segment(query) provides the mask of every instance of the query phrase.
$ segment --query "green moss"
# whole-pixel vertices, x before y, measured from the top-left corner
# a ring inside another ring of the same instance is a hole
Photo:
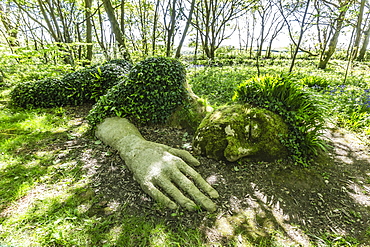
[[[280,142],[280,136],[288,134],[288,128],[281,118],[277,115],[265,109],[237,104],[239,105],[228,106],[220,108],[204,119],[200,125],[195,135],[193,146],[198,154],[204,154],[208,157],[218,159],[225,159],[229,161],[236,161],[243,157],[247,157],[252,159],[268,161],[283,158],[287,156],[287,152],[285,148]]]
[[[323,132],[326,128],[326,117],[327,110],[326,103],[322,97],[302,85],[304,82],[297,83],[291,76],[268,76],[254,77],[239,85],[236,90],[233,99],[237,102],[243,104],[250,104],[254,106],[267,109],[281,116],[289,127],[289,135],[282,137],[284,146],[288,149],[291,157],[296,164],[309,165],[313,156],[317,156],[320,151],[325,151],[328,147],[326,142],[322,137]],[[306,83],[317,83],[318,79],[306,79]]]
[[[210,106],[207,101],[201,98],[191,98],[182,106],[178,107],[178,109],[172,114],[167,123],[169,126],[186,129],[189,132],[194,134],[201,122],[207,114],[213,110]]]

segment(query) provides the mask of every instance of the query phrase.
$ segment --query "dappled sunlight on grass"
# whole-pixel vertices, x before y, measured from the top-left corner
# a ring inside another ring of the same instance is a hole
[[[234,208],[234,213],[231,215],[225,212],[223,212],[218,215],[213,228],[207,229],[208,237],[211,242],[218,242],[222,237],[234,242],[238,246],[311,246],[309,238],[301,229],[290,222],[290,216],[284,213],[279,201],[270,199],[253,184],[249,185],[254,189],[254,194],[242,199],[248,203],[247,207],[240,205],[240,199],[234,196],[230,198],[230,203]]]
[[[150,242],[149,246],[165,246],[168,241],[169,237],[167,233],[166,234],[167,229],[162,225],[156,225],[154,229],[152,229],[150,234],[151,238],[150,237]]]
[[[8,155],[2,155],[1,160],[2,165],[0,177],[0,188],[7,188],[0,191],[0,209],[7,206],[15,200],[19,199],[29,191],[34,185],[39,177],[45,174],[45,167],[39,166],[38,161],[26,161],[20,157],[14,158]]]
[[[84,201],[90,200],[90,197],[85,197],[85,185],[82,181],[72,184],[66,181],[62,181],[56,184],[44,185],[39,185],[30,190],[27,195],[23,197],[1,212],[0,217],[3,218],[1,232],[8,232],[8,237],[4,240],[10,243],[14,242],[17,246],[30,246],[39,245],[48,246],[56,244],[78,243],[83,244],[79,236],[75,243],[73,239],[81,230],[85,230],[85,224],[90,225],[93,220],[89,218],[86,210],[81,210]],[[15,232],[10,232],[14,225],[19,225]],[[14,237],[18,235],[22,236],[22,238]]]
[[[62,136],[68,127],[66,123],[68,119],[60,109],[48,110],[34,110],[28,111],[20,109],[15,112],[8,109],[5,109],[0,112],[0,151],[3,152],[7,150],[13,152],[18,149],[26,147],[35,148],[41,148],[39,143],[48,138],[53,134]],[[43,142],[44,146],[50,144]]]
[[[1,203],[0,208],[6,207],[14,201],[26,195],[37,184],[39,179],[47,174],[49,168],[53,163],[55,152],[43,150],[51,145],[53,140],[69,138],[61,131],[61,127],[65,126],[66,117],[56,117],[55,113],[61,113],[61,109],[49,110],[30,110],[32,111],[21,110],[14,112],[9,109],[5,109],[0,112],[0,165],[1,173],[0,188],[8,188],[5,190],[1,190]]]
[[[0,91],[0,245],[11,246],[168,246],[311,246],[318,243],[324,246],[356,246],[357,240],[368,244],[370,233],[368,213],[370,205],[370,177],[368,149],[351,150],[355,143],[351,137],[337,143],[336,157],[321,166],[304,169],[296,167],[273,168],[274,163],[268,167],[246,166],[235,162],[236,170],[221,164],[219,169],[230,169],[222,174],[231,174],[227,177],[217,176],[221,171],[215,168],[206,180],[216,188],[231,187],[239,191],[220,193],[221,198],[215,200],[218,206],[217,213],[177,211],[168,211],[141,194],[139,186],[130,187],[134,182],[127,168],[118,169],[124,164],[111,157],[117,156],[112,149],[105,147],[100,142],[83,135],[90,129],[82,115],[76,113],[79,109],[56,108],[52,109],[32,109],[28,110],[8,108],[2,101],[7,99],[10,90]],[[241,82],[257,74],[256,67],[238,66],[222,67],[194,68],[189,75],[194,91],[217,105],[230,103],[235,87]],[[324,77],[335,85],[340,86],[344,75],[335,69],[319,70],[313,67],[314,61],[298,61],[295,72],[298,79],[307,75]],[[369,65],[351,73],[347,81],[363,92],[362,85],[370,85]],[[289,61],[261,61],[263,74],[279,74],[285,71]],[[105,198],[102,183],[107,179],[108,189],[114,192]],[[126,173],[111,180],[106,178],[110,173]],[[123,183],[115,184],[121,178],[127,179]],[[126,194],[116,194],[124,188]],[[330,195],[337,191],[338,199]],[[338,63],[338,67],[343,67],[346,63]],[[361,151],[364,159],[358,159]],[[352,227],[358,225],[361,231]]]
[[[70,208],[66,207],[67,213],[62,210],[68,201],[80,202],[80,198],[76,198],[75,192],[86,186],[86,180],[80,179],[81,171],[76,161],[55,162],[61,151],[57,143],[62,143],[71,138],[67,131],[72,128],[79,128],[80,123],[70,121],[64,109],[36,109],[32,110],[14,109],[3,109],[0,113],[0,186],[0,218],[1,226],[0,231],[3,240],[15,246],[31,246],[40,245],[46,238],[50,237],[48,246],[53,245],[71,231],[75,231],[77,225],[71,224],[74,212],[69,212]],[[84,128],[77,132],[82,134]],[[68,214],[72,215],[68,221]]]
[[[97,152],[94,147],[98,146],[93,140],[81,142],[77,140],[88,130],[87,124],[80,118],[70,118],[58,109],[21,111],[16,113],[9,110],[0,113],[1,136],[6,136],[0,140],[1,155],[0,160],[0,234],[1,238],[0,245],[4,244],[14,246],[116,246],[130,246],[141,245],[156,246],[173,242],[185,242],[189,241],[187,234],[191,236],[192,242],[200,241],[199,231],[195,229],[185,229],[183,234],[174,233],[162,220],[146,220],[141,216],[126,215],[122,217],[121,212],[125,206],[116,201],[101,201],[91,188],[91,176],[95,175],[97,167],[103,158],[112,154]]]

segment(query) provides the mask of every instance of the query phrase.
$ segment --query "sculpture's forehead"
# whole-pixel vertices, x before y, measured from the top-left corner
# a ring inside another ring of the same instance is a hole
[[[255,108],[237,107],[235,109],[233,108],[220,108],[210,115],[210,121],[213,122],[222,124],[222,123],[226,124],[235,123],[245,124],[251,120],[257,120],[257,122],[256,123],[260,122],[258,120],[267,120],[270,118],[269,115],[265,114],[262,109]]]

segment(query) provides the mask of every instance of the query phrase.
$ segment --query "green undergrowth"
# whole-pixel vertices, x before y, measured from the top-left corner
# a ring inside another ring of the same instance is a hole
[[[70,137],[66,131],[68,128],[68,118],[65,114],[63,109],[41,110],[35,110],[9,109],[5,108],[0,111],[0,167],[1,173],[0,188],[8,188],[0,191],[0,196],[1,208],[5,207],[23,196],[36,184],[38,179],[46,173],[50,162],[54,159],[53,152],[39,151],[45,149],[59,140],[64,140]]]
[[[339,127],[343,127],[362,134],[368,136],[370,135],[370,76],[368,72],[369,66],[365,63],[355,63],[345,82],[345,71],[346,61],[332,60],[326,70],[317,69],[315,60],[297,60],[294,71],[288,76],[298,83],[319,94],[325,98],[328,108],[333,110],[328,112],[327,116],[331,118]],[[214,106],[219,106],[232,103],[232,98],[238,85],[258,75],[255,63],[251,65],[238,65],[217,67],[203,66],[193,66],[188,74],[188,79],[194,93],[207,100]],[[287,75],[287,69],[289,65],[289,60],[274,61],[270,66],[268,60],[261,63],[265,66],[260,67],[260,75],[281,76]]]
[[[254,77],[239,85],[235,92],[233,99],[237,102],[251,104],[252,106],[264,108],[274,112],[282,117],[289,128],[289,134],[281,135],[281,142],[287,149],[295,162],[304,165],[309,165],[312,156],[316,156],[321,151],[326,151],[326,143],[321,137],[325,127],[326,118],[325,117],[327,110],[325,103],[318,94],[314,94],[311,90],[306,90],[304,86],[296,82],[291,77],[269,76],[262,76],[258,77]]]
[[[174,228],[170,227],[162,220],[144,215],[126,215],[124,205],[107,214],[106,205],[94,192],[91,188],[91,180],[83,166],[91,164],[82,157],[88,157],[93,147],[99,146],[94,141],[88,138],[90,144],[78,145],[75,149],[72,144],[78,139],[86,135],[87,123],[76,124],[76,120],[70,113],[69,108],[33,109],[7,108],[3,107],[0,112],[0,246],[154,246],[172,246],[173,242],[178,246],[201,246],[203,237],[201,231],[196,228],[186,228],[178,225]]]
[[[173,213],[173,220],[156,217],[154,208],[152,215],[140,214],[132,214],[122,205],[109,211],[103,198],[99,197],[92,188],[90,176],[84,166],[96,163],[98,157],[90,156],[91,152],[100,146],[86,134],[88,128],[86,123],[74,117],[78,109],[61,108],[35,109],[8,108],[5,102],[9,100],[10,88],[0,88],[0,246],[106,246],[239,246],[242,238],[244,246],[284,246],[284,242],[277,242],[278,232],[258,240],[248,239],[248,232],[238,231],[227,240],[211,242],[206,238],[207,226],[184,227],[180,222],[182,212]],[[362,128],[369,128],[367,107],[365,106],[367,94],[364,90],[368,88],[370,75],[366,74],[364,69],[354,71],[348,79],[346,88],[341,91],[342,75],[336,69],[320,71],[310,65],[311,61],[304,61],[297,64],[296,80],[311,76],[315,78],[306,79],[304,83],[318,82],[317,77],[324,78],[335,92],[331,92],[326,88],[314,88],[315,84],[307,86],[326,97],[330,105],[342,110],[338,114],[334,110],[329,113],[341,124],[360,132]],[[190,69],[188,79],[195,93],[206,98],[215,106],[230,103],[236,87],[242,82],[257,75],[256,67],[243,66],[228,67],[199,67]],[[326,235],[321,237],[327,246],[357,246],[358,240],[337,235]],[[45,77],[41,74],[28,75],[25,68],[17,78],[14,67],[13,75],[7,70],[7,84],[15,84],[22,80],[31,78],[40,79]],[[262,67],[261,71],[265,74],[280,75],[287,63],[275,61],[273,65]],[[352,108],[347,99],[352,99],[351,104],[361,107],[359,111],[355,107],[354,114],[363,114],[357,119],[362,125],[355,125],[354,118],[344,118]],[[86,142],[75,146],[75,142],[85,137]],[[51,69],[44,73],[57,76]],[[345,93],[354,91],[350,96]]]

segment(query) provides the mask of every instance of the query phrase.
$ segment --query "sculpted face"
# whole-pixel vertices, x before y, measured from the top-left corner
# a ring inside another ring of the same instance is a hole
[[[243,105],[234,105],[220,108],[204,119],[200,125],[194,137],[193,147],[198,154],[203,154],[210,158],[223,159],[233,162],[245,157],[261,160],[271,160],[281,158],[287,154],[285,149],[280,142],[280,138],[282,134],[287,134],[288,130],[287,127],[281,118],[275,114],[267,110]]]

